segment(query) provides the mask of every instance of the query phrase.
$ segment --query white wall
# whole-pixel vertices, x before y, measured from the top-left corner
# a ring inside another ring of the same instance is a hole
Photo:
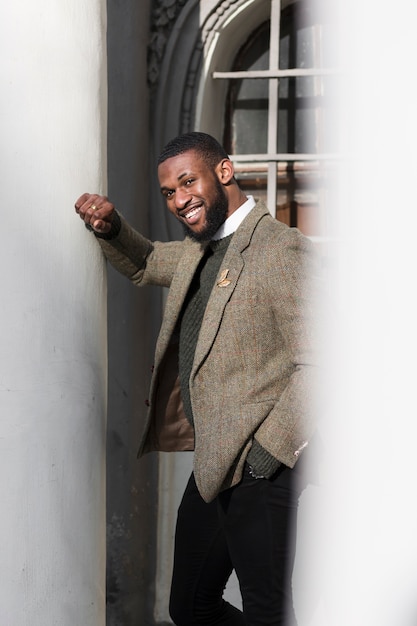
[[[3,626],[86,626],[104,624],[105,506],[104,454],[106,395],[106,336],[105,279],[102,260],[96,245],[73,211],[74,200],[85,190],[105,190],[105,3],[101,0],[24,1],[0,5],[0,86],[1,90],[0,129],[1,214],[0,403],[0,621]]]

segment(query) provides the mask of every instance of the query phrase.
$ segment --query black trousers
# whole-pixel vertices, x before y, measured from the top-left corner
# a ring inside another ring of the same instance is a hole
[[[175,543],[174,567],[170,603],[170,615],[177,626],[219,625],[274,626],[294,626],[296,622],[293,609],[291,581],[295,552],[296,518],[301,485],[298,472],[282,466],[271,479],[254,479],[246,471],[240,484],[219,494],[213,502],[205,503],[199,494],[192,473],[187,486],[178,513]],[[234,568],[238,577],[243,603],[243,613],[223,600],[223,591]]]

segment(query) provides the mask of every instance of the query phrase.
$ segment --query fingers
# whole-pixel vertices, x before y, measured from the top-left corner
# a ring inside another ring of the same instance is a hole
[[[114,209],[114,205],[109,201],[107,197],[102,195],[85,193],[75,202],[75,209],[82,220],[96,231],[100,233],[106,233],[110,231]]]

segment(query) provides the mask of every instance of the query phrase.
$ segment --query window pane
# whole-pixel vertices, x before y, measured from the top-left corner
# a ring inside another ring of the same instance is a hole
[[[316,153],[318,149],[316,137],[316,112],[320,104],[314,93],[314,77],[298,77],[294,78],[284,78],[279,81],[279,104],[278,127],[278,152],[287,153]]]
[[[267,149],[268,99],[268,80],[259,79],[231,80],[229,94],[228,137],[226,143],[230,153],[239,154],[264,153]],[[242,48],[237,57],[233,70],[259,70],[268,69],[269,59],[269,22],[262,25],[247,44]]]
[[[262,153],[266,152],[267,148],[268,99],[268,81],[260,79],[248,79],[240,82],[237,86],[237,96],[235,102],[235,109],[232,121],[233,152],[241,154]]]

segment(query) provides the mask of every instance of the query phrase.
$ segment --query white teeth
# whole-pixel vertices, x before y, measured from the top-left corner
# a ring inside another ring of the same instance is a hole
[[[193,209],[184,216],[187,220],[188,219],[192,217],[197,213],[199,212],[200,208],[201,207],[198,207]]]

